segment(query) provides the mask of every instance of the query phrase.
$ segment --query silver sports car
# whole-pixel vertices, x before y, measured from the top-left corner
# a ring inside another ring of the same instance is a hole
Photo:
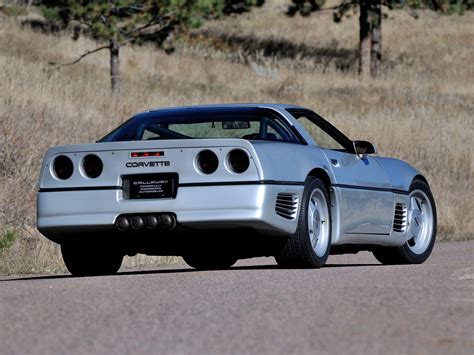
[[[44,236],[60,244],[66,266],[73,275],[111,274],[119,270],[124,255],[143,253],[151,255],[180,255],[191,266],[198,269],[230,268],[239,258],[274,256],[278,264],[285,267],[322,267],[330,254],[353,253],[368,249],[382,264],[422,263],[429,257],[435,241],[437,221],[435,203],[426,178],[412,166],[400,160],[376,156],[375,146],[366,141],[351,140],[316,113],[303,107],[275,104],[235,104],[165,108],[139,113],[95,143],[53,147],[46,152],[40,175],[37,202],[37,228]]]

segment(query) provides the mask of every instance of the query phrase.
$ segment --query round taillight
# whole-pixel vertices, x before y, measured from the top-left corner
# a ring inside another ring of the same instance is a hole
[[[53,164],[53,171],[57,178],[64,180],[68,179],[72,176],[74,168],[73,169],[73,164],[70,158],[66,156],[62,155],[55,158]]]
[[[82,165],[84,174],[88,177],[91,178],[96,178],[101,175],[101,174],[103,170],[103,165],[102,161],[98,156],[94,155],[86,155],[88,156],[84,157]]]
[[[210,174],[216,171],[218,167],[219,163],[218,158],[215,153],[210,150],[203,150],[197,155],[196,162],[198,168],[202,173],[206,174]]]
[[[236,173],[242,173],[246,171],[249,167],[250,163],[248,155],[246,152],[240,149],[233,149],[228,155],[228,165],[231,170]]]

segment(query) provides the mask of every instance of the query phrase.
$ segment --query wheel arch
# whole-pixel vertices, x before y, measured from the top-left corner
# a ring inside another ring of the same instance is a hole
[[[323,182],[325,187],[326,187],[328,194],[329,195],[331,184],[332,186],[332,183],[328,174],[324,169],[320,168],[315,168],[309,172],[307,176],[308,177],[314,177],[318,178]]]
[[[423,182],[429,187],[430,187],[428,181],[423,175],[419,174],[418,174],[414,176],[411,183],[412,185],[415,180],[419,180]]]

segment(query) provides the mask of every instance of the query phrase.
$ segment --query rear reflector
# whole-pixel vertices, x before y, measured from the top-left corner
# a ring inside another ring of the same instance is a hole
[[[164,152],[162,151],[155,151],[153,152],[133,152],[129,155],[133,158],[146,157],[160,157],[164,156]]]

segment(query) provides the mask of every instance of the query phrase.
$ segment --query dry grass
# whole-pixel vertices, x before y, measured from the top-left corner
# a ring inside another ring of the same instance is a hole
[[[225,45],[218,51],[210,50],[206,41],[182,42],[175,54],[168,56],[149,47],[126,48],[122,51],[123,89],[120,95],[112,96],[109,89],[107,52],[91,56],[80,64],[57,71],[48,66],[48,61],[67,61],[95,45],[92,41],[81,39],[75,42],[64,36],[48,36],[23,29],[9,20],[0,17],[0,230],[15,227],[20,236],[11,248],[0,256],[0,273],[62,271],[63,267],[57,247],[40,236],[35,230],[35,186],[43,152],[52,145],[94,141],[133,113],[151,107],[204,103],[237,102],[286,102],[310,107],[329,119],[351,137],[374,141],[382,154],[405,159],[424,172],[431,183],[438,207],[440,240],[460,240],[473,238],[474,225],[473,201],[474,73],[474,15],[439,17],[431,12],[421,13],[417,21],[403,11],[392,11],[383,25],[385,67],[383,76],[378,80],[361,81],[351,65],[343,72],[336,69],[338,61],[311,59],[304,56],[289,58],[282,55],[272,58],[256,53],[230,53]],[[315,49],[335,47],[349,52],[357,48],[357,16],[344,20],[342,24],[333,24],[330,13],[322,13],[309,18],[288,19],[281,13],[282,1],[275,1],[245,16],[208,24],[206,31],[224,33],[228,36],[254,36],[256,42],[277,39]],[[126,259],[127,266],[148,265],[178,260],[140,257]]]

